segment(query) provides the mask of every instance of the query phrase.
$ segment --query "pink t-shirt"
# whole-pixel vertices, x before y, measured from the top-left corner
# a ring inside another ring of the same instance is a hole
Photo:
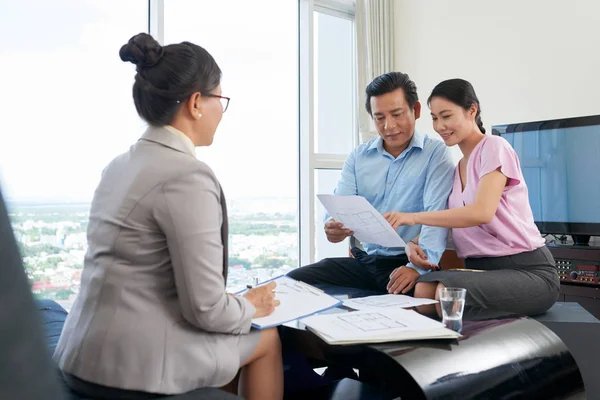
[[[545,242],[535,224],[528,196],[528,190],[521,171],[518,156],[509,143],[500,136],[487,135],[484,139],[479,142],[471,154],[466,166],[467,184],[463,193],[460,177],[459,168],[456,167],[453,190],[450,195],[448,204],[449,208],[457,208],[474,203],[480,180],[487,174],[499,169],[508,179],[495,215],[490,223],[473,227],[452,229],[453,240],[458,256],[462,258],[477,257],[494,257],[511,255],[534,250],[543,246]]]

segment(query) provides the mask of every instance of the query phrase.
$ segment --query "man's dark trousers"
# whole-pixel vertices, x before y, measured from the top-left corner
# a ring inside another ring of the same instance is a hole
[[[392,256],[370,255],[355,246],[351,251],[353,257],[327,258],[313,264],[290,271],[287,275],[292,278],[313,285],[323,284],[361,289],[387,293],[387,286],[389,282],[389,277],[393,270],[408,263],[407,255],[403,254]]]

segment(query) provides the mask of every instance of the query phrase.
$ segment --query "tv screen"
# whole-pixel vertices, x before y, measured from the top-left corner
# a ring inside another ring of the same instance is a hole
[[[512,145],[519,157],[523,173],[529,192],[529,198],[535,221],[542,233],[578,235],[600,235],[600,115],[594,116],[492,126],[492,133],[503,137]]]

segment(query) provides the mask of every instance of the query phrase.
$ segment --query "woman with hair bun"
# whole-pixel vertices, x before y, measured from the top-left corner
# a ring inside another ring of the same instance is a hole
[[[92,201],[87,235],[88,241],[80,292],[67,319],[54,355],[68,386],[84,397],[114,399],[147,399],[188,392],[200,388],[227,387],[236,392],[238,371],[241,396],[248,399],[281,399],[283,395],[283,373],[280,343],[276,328],[251,332],[251,318],[269,315],[279,303],[274,297],[274,284],[251,289],[243,297],[226,293],[228,224],[225,198],[219,182],[210,167],[195,157],[195,147],[211,145],[217,128],[230,101],[220,91],[221,70],[211,55],[200,46],[187,42],[162,46],[148,34],[142,33],[133,37],[119,50],[120,59],[136,65],[133,98],[137,112],[149,125],[142,137],[125,153],[115,158],[105,169]]]

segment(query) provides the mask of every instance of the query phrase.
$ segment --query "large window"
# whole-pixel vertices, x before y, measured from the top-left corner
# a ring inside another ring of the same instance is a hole
[[[131,97],[134,67],[119,60],[119,47],[135,34],[147,30],[147,2],[115,0],[92,1],[58,0],[0,0],[0,35],[3,39],[0,51],[0,106],[3,126],[0,132],[0,166],[2,190],[7,198],[11,220],[24,257],[24,263],[34,291],[38,296],[60,300],[68,309],[78,290],[86,242],[85,234],[90,201],[103,168],[113,157],[127,149],[143,131],[144,125],[137,115]]]
[[[315,111],[315,153],[328,154],[347,154],[355,147],[356,117],[355,95],[354,24],[353,20],[335,15],[328,14],[324,11],[314,11],[313,16],[314,38],[314,57],[315,87],[314,91]]]
[[[147,126],[136,114],[131,95],[135,66],[119,61],[118,50],[132,35],[149,30],[163,45],[187,40],[207,48],[223,70],[222,93],[233,98],[219,128],[213,147],[198,149],[197,156],[212,167],[223,186],[229,208],[230,228],[229,291],[235,291],[256,280],[264,280],[322,257],[347,254],[346,243],[331,245],[322,234],[323,209],[315,200],[316,193],[332,193],[345,158],[357,142],[354,57],[354,17],[349,6],[341,12],[323,5],[328,1],[301,0],[264,0],[259,3],[242,0],[215,1],[211,0],[52,0],[0,0],[0,36],[4,38],[0,54],[0,105],[4,119],[0,137],[0,182],[35,295],[57,300],[68,309],[78,292],[84,255],[87,249],[86,232],[90,202],[105,165],[137,140]]]
[[[301,67],[300,76],[301,181],[301,235],[302,241],[301,264],[313,263],[325,257],[348,256],[348,241],[336,244],[329,243],[323,231],[324,209],[315,196],[321,193],[332,193],[336,186],[345,160],[358,141],[356,90],[356,52],[354,11],[351,1],[312,0],[300,0],[300,63]]]
[[[212,147],[197,149],[197,156],[211,166],[222,185],[229,205],[230,243],[230,269],[228,282],[230,290],[237,290],[257,279],[262,280],[285,273],[298,265],[298,235],[297,231],[298,185],[298,8],[296,1],[264,0],[259,3],[248,1],[169,0],[164,2],[164,40],[166,44],[188,40],[204,47],[213,55],[223,72],[222,86],[223,94],[231,97],[231,102],[218,130]]]

